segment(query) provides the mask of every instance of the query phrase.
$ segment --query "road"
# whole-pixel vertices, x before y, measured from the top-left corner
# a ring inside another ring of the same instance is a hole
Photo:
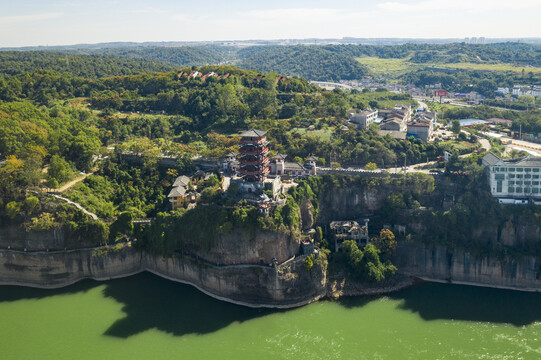
[[[508,154],[510,150],[514,149],[520,151],[525,151],[535,156],[541,156],[541,144],[539,144],[522,140],[513,139],[503,135],[499,134],[484,132],[483,134],[487,136],[492,136],[490,137],[499,138],[503,143],[508,144],[506,150],[506,154]]]
[[[54,192],[59,192],[61,193],[65,191],[73,186],[79,182],[83,180],[94,173],[94,171],[87,173],[78,177],[71,181],[63,185],[59,188],[58,189],[54,189]]]

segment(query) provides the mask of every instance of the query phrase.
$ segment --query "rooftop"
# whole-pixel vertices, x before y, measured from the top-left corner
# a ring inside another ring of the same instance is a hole
[[[541,167],[541,157],[528,156],[526,157],[515,159],[506,159],[502,160],[507,164],[510,165],[526,167]]]
[[[484,156],[482,160],[484,161],[482,162],[488,166],[492,166],[496,164],[496,163],[500,161],[500,158],[491,152],[490,152]]]
[[[181,186],[177,186],[179,187],[174,187],[170,192],[168,196],[168,198],[175,197],[183,197],[186,193],[186,188]]]
[[[190,178],[186,176],[182,175],[182,176],[177,177],[174,183],[173,182],[173,187],[184,186],[184,187],[188,185],[190,182]]]
[[[251,130],[246,131],[239,135],[242,137],[260,137],[264,136],[267,132],[265,131],[253,129],[249,129]]]

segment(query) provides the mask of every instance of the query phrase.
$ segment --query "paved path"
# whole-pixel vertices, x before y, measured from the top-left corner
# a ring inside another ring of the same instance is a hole
[[[86,214],[90,216],[95,220],[99,220],[98,216],[95,214],[89,211],[84,208],[79,204],[61,196],[54,194],[48,194],[51,196],[63,201],[67,202],[68,204],[73,205],[84,212]]]

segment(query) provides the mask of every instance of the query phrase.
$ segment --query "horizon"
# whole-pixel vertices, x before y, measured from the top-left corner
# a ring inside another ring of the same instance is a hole
[[[3,4],[0,19],[0,32],[10,35],[0,38],[0,48],[10,48],[44,46],[68,46],[90,44],[133,42],[137,43],[160,42],[233,42],[355,38],[360,39],[463,39],[472,37],[490,39],[528,39],[541,37],[541,27],[536,16],[541,12],[541,2],[534,0],[523,0],[511,3],[503,0],[479,0],[474,2],[462,0],[445,3],[435,0],[368,0],[360,4],[352,0],[339,0],[329,4],[320,0],[275,1],[273,5],[259,4],[244,0],[234,0],[225,4],[216,0],[206,0],[193,7],[185,1],[159,0],[150,3],[140,0],[97,0],[91,4],[78,0],[58,0],[48,1],[24,0],[16,3]]]
[[[132,41],[112,41],[89,43],[48,44],[13,46],[0,46],[2,50],[32,49],[39,48],[48,49],[65,48],[100,47],[100,45],[120,45],[125,44],[131,46],[161,46],[168,47],[219,45],[230,46],[240,46],[245,44],[245,46],[258,45],[289,45],[322,46],[331,44],[354,45],[396,45],[412,43],[423,44],[447,44],[460,43],[470,39],[483,39],[483,43],[470,43],[474,45],[485,45],[498,43],[513,42],[534,45],[541,45],[541,37],[529,37],[487,38],[483,37],[461,38],[424,38],[420,37],[416,38],[406,37],[380,37],[370,38],[345,36],[340,38],[286,38],[264,39],[243,39],[221,40],[210,40],[188,41],[178,40]],[[393,42],[388,44],[383,44],[387,42]]]

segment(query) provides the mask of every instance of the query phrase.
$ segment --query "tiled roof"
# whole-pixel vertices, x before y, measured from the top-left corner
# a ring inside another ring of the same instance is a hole
[[[186,188],[181,186],[177,186],[179,187],[174,187],[170,192],[168,196],[168,198],[175,197],[183,197],[186,193]]]
[[[187,186],[189,184],[190,180],[190,178],[186,176],[182,175],[182,176],[177,177],[173,185],[173,187],[183,186]]]
[[[303,171],[305,170],[304,166],[298,163],[292,162],[285,162],[284,165],[284,169],[286,170],[299,171]]]
[[[260,137],[264,136],[267,132],[265,131],[253,129],[251,129],[245,132],[239,135],[242,137]]]
[[[482,160],[484,164],[488,165],[489,166],[495,165],[496,163],[500,161],[500,158],[491,152],[490,152],[484,156]]]

